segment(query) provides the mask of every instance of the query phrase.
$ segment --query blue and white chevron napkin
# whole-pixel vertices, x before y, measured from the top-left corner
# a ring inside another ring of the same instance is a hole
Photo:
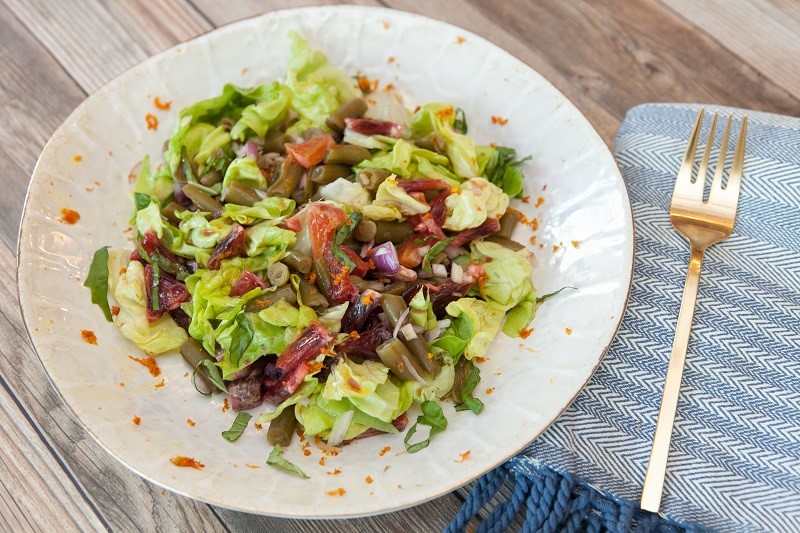
[[[744,175],[735,228],[729,239],[710,248],[706,253],[671,446],[661,512],[671,519],[726,531],[800,531],[800,119],[750,111]],[[628,309],[616,338],[594,377],[564,415],[505,469],[518,477],[525,474],[526,461],[532,468],[546,466],[634,505],[638,504],[657,416],[687,268],[688,245],[671,226],[668,213],[675,178],[699,105],[649,104],[630,109],[617,135],[613,151],[628,187],[633,210],[636,242],[634,276]],[[738,133],[743,110],[719,108],[735,115],[732,131]],[[707,136],[711,120],[708,115],[701,139]],[[717,128],[717,146],[723,129]]]

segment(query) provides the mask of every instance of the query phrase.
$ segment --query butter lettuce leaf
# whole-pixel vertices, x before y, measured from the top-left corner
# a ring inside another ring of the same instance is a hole
[[[495,308],[504,312],[516,306],[533,288],[531,280],[532,266],[529,260],[529,251],[525,249],[515,252],[499,244],[487,241],[472,241],[470,257],[472,262],[482,265],[487,278],[480,285],[480,292],[482,297]]]
[[[264,221],[269,220],[277,223],[281,222],[294,211],[295,205],[295,200],[279,197],[267,197],[257,202],[251,206],[246,206],[228,203],[224,207],[222,218],[231,220],[239,223],[243,225],[252,225],[260,221]]]
[[[462,298],[447,305],[446,312],[453,317],[466,317],[469,321],[472,331],[471,337],[467,338],[463,353],[464,357],[471,360],[475,357],[481,357],[485,355],[489,345],[501,328],[505,316],[504,312],[482,300],[474,298]]]
[[[430,103],[421,107],[412,118],[412,133],[415,137],[424,136],[432,132],[438,132],[443,138],[445,142],[445,151],[455,174],[463,178],[476,177],[479,173],[478,160],[474,142],[471,137],[457,132],[454,127],[456,115],[456,110],[452,104],[442,103]]]

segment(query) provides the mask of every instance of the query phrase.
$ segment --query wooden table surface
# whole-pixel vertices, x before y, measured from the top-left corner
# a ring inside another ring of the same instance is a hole
[[[18,307],[14,260],[22,206],[31,171],[45,142],[70,112],[89,94],[122,71],[158,51],[232,21],[269,10],[321,2],[266,0],[221,1],[209,0],[0,0],[0,170],[0,372],[0,530],[112,530],[439,531],[457,512],[467,491],[463,489],[412,509],[371,518],[342,521],[297,521],[257,516],[222,509],[170,493],[140,478],[112,459],[89,437],[55,392],[29,342]],[[627,109],[639,103],[659,101],[704,102],[800,116],[800,4],[794,0],[591,0],[447,0],[424,2],[409,0],[361,0],[362,4],[379,5],[416,12],[464,27],[499,44],[543,74],[572,100],[610,144]]]

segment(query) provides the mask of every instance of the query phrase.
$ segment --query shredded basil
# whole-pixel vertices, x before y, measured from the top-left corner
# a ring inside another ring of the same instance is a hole
[[[233,334],[229,350],[229,359],[232,365],[238,366],[242,357],[252,341],[254,337],[254,332],[251,325],[244,312],[240,312],[235,319],[237,327]]]
[[[336,232],[332,246],[332,251],[336,258],[345,266],[349,268],[352,273],[356,266],[352,259],[342,251],[341,246],[360,221],[362,217],[359,213],[353,213],[350,217],[348,222],[343,223]]]
[[[103,312],[107,321],[112,321],[112,317],[108,301],[108,246],[100,248],[94,252],[93,258],[85,281],[83,285],[91,290],[91,301],[99,306]]]
[[[151,202],[151,198],[148,194],[142,193],[134,193],[134,198],[136,212],[137,211],[147,208]]]
[[[247,427],[252,417],[251,413],[243,412],[239,412],[230,429],[222,432],[221,434],[227,441],[234,442],[239,438]]]
[[[195,384],[196,373],[199,371],[216,387],[223,392],[227,392],[227,388],[225,384],[219,369],[211,359],[204,359],[198,363],[198,364],[194,370],[192,377],[192,381],[196,389],[204,395],[210,395],[210,393],[202,393]]]
[[[421,404],[421,409],[423,414],[419,416],[416,422],[409,429],[404,439],[405,448],[408,453],[414,453],[423,449],[429,445],[431,439],[437,434],[445,430],[447,426],[447,420],[444,415],[440,405],[434,401],[426,401]],[[413,444],[409,443],[411,437],[415,434],[418,424],[426,425],[431,428],[427,439],[421,441]]]
[[[282,470],[290,474],[296,475],[304,479],[309,479],[309,476],[304,473],[301,469],[283,457],[283,449],[279,446],[275,446],[267,459],[266,464]]]
[[[549,299],[557,295],[561,292],[566,289],[576,289],[575,287],[565,286],[555,291],[536,298],[536,302],[537,306],[543,303]]]
[[[152,266],[153,275],[152,273],[152,280],[150,289],[151,293],[151,310],[156,311],[160,310],[159,297],[160,269],[157,263],[154,263]]]
[[[484,406],[483,402],[471,395],[480,380],[480,371],[476,365],[471,361],[468,361],[469,373],[467,379],[462,388],[461,393],[461,399],[462,403],[458,404],[455,409],[459,411],[470,409],[476,416],[483,410]]]
[[[468,128],[466,117],[464,112],[462,108],[457,107],[455,112],[455,116],[453,126],[454,130],[461,134],[467,134]]]
[[[426,254],[423,260],[422,265],[422,269],[429,273],[432,273],[431,261],[441,252],[453,241],[453,237],[448,237],[438,242],[434,245],[431,248]]]
[[[497,146],[491,158],[488,162],[484,171],[484,177],[491,182],[498,186],[507,194],[511,197],[517,197],[521,195],[524,178],[522,171],[517,167],[531,158],[531,155],[517,161],[516,149],[507,147]]]
[[[472,323],[467,314],[462,312],[456,318],[452,319],[450,324],[445,330],[440,337],[433,342],[432,345],[441,349],[448,353],[452,359],[454,364],[456,363],[468,344],[474,336],[474,328]]]

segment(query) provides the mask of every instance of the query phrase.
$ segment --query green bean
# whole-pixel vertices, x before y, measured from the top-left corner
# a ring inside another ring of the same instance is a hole
[[[205,392],[209,393],[217,390],[208,377],[208,371],[204,366],[199,366],[202,361],[206,359],[216,363],[215,358],[209,354],[197,340],[190,338],[182,344],[180,348],[180,352],[183,358],[196,372],[196,377],[199,377],[205,388]]]
[[[323,165],[319,165],[313,168],[310,174],[310,180],[315,183],[322,185],[325,185],[337,180],[337,179],[349,176],[352,172],[351,167],[345,165],[331,164],[325,164]]]
[[[286,154],[285,143],[293,141],[291,137],[279,130],[273,130],[267,134],[263,147],[263,151],[266,153],[274,152],[282,154]]]
[[[262,199],[256,192],[255,190],[242,184],[239,182],[233,181],[225,193],[225,201],[231,203],[250,207]]]
[[[396,281],[384,287],[383,294],[401,295],[409,288],[409,283],[404,281]]]
[[[318,289],[323,295],[329,294],[333,284],[332,276],[329,268],[327,264],[324,260],[314,261],[313,267],[315,274],[315,282]]]
[[[358,174],[358,178],[363,186],[370,192],[375,192],[383,181],[385,181],[392,174],[389,171],[381,169],[365,168]]]
[[[415,230],[411,224],[404,222],[382,221],[375,221],[376,227],[375,244],[381,244],[391,240],[394,244],[398,244],[409,238]]]
[[[267,440],[270,445],[287,447],[290,444],[292,439],[297,422],[294,411],[294,405],[290,405],[283,410],[279,415],[270,422],[267,434]]]
[[[218,126],[221,126],[224,130],[229,132],[233,127],[234,125],[234,121],[232,118],[228,117],[224,117],[218,122]]]
[[[298,188],[292,195],[292,199],[294,199],[297,205],[302,205],[310,201],[315,191],[315,187],[318,185],[309,179],[307,179],[305,183],[303,188]]]
[[[435,375],[439,373],[441,367],[435,359],[429,349],[427,342],[420,335],[415,338],[409,339],[401,332],[397,335],[425,370]],[[402,296],[389,294],[383,294],[380,303],[387,319],[392,326],[397,326],[400,317],[406,312],[407,306]]]
[[[280,299],[284,299],[288,303],[293,304],[297,304],[297,297],[293,287],[289,284],[285,284],[272,291],[268,291],[261,294],[257,297],[245,304],[245,312],[258,312],[271,306]]]
[[[310,272],[312,265],[312,260],[310,256],[294,251],[290,251],[287,255],[282,258],[282,262],[291,268],[303,274]]]
[[[279,261],[271,265],[268,270],[267,277],[271,285],[276,286],[280,286],[286,284],[289,279],[289,270],[287,266]]]
[[[512,213],[506,213],[500,217],[499,221],[500,225],[500,230],[494,235],[506,238],[506,239],[510,239],[513,231],[519,222],[519,218]]]
[[[419,147],[428,150],[440,153],[443,153],[445,149],[445,143],[443,137],[437,132],[431,132],[423,137],[413,140],[414,144]]]
[[[197,186],[193,184],[187,184],[182,187],[184,193],[200,211],[210,212],[213,218],[219,218],[222,214],[224,208],[222,204],[217,200],[208,195]]]
[[[363,161],[371,158],[371,152],[366,148],[355,145],[337,145],[330,149],[327,153],[324,160],[325,164],[339,164],[346,165],[351,167],[357,165]]]
[[[304,305],[314,308],[324,308],[328,306],[328,301],[319,291],[314,285],[305,280],[301,280],[299,286],[300,295]]]
[[[425,374],[424,370],[402,342],[395,338],[393,338],[378,346],[376,352],[383,364],[396,376],[404,381],[417,381],[413,371],[409,370],[409,366],[413,367],[416,375],[421,377]]]
[[[358,276],[354,275],[349,275],[349,278],[354,287],[360,292],[362,292],[368,289],[371,289],[375,291],[382,292],[385,284],[372,280],[366,280]]]
[[[186,210],[186,208],[175,202],[169,202],[162,210],[162,215],[173,224],[177,226],[182,221],[175,214]]]
[[[366,219],[362,219],[353,230],[352,235],[355,239],[361,242],[370,242],[375,238],[377,231],[377,227],[374,221]]]
[[[280,173],[273,184],[268,189],[268,196],[277,196],[285,198],[289,198],[296,189],[305,171],[305,169],[298,163],[287,160],[282,163]]]
[[[362,117],[367,110],[367,103],[361,98],[353,98],[344,104],[330,115],[326,120],[326,125],[332,129],[340,132],[345,129],[345,119]]]
[[[206,173],[197,180],[204,186],[210,187],[222,181],[223,177],[219,171],[213,170]]]
[[[484,240],[496,243],[501,245],[513,251],[518,251],[526,248],[524,245],[518,242],[508,238],[500,236],[496,234],[484,238]]]

